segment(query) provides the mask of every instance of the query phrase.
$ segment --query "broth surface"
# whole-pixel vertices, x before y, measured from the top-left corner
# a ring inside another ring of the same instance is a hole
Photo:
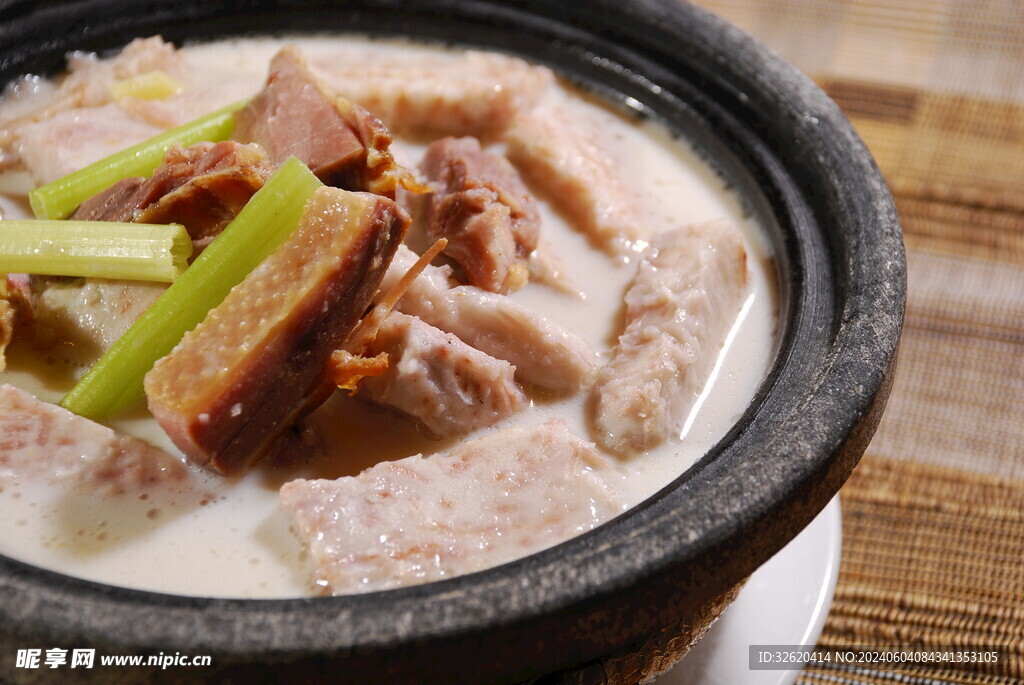
[[[337,477],[355,474],[381,461],[444,451],[469,436],[445,440],[432,439],[410,421],[337,392],[311,419],[327,437],[329,456],[295,468],[263,464],[237,480],[201,474],[198,490],[106,499],[20,480],[0,483],[0,520],[5,521],[0,553],[45,568],[103,583],[176,594],[231,597],[292,597],[316,594],[306,556],[278,505],[278,486],[296,477]],[[606,123],[610,153],[644,207],[651,234],[695,222],[727,217],[742,231],[748,254],[750,293],[706,390],[687,422],[683,435],[637,458],[606,457],[620,475],[618,489],[629,507],[642,502],[683,473],[726,433],[746,409],[768,369],[774,347],[777,307],[772,258],[760,228],[745,214],[741,202],[685,141],[677,140],[655,124],[639,122],[575,92],[571,105]],[[570,280],[585,296],[579,299],[534,282],[511,296],[583,337],[606,362],[623,324],[623,299],[637,264],[610,258],[572,228],[539,189],[533,187],[542,209],[542,235],[562,262]],[[255,91],[263,84],[268,60],[284,42],[297,42],[312,58],[343,47],[385,51],[415,59],[423,50],[437,55],[441,48],[347,38],[294,38],[227,41],[185,48],[186,59],[198,69],[234,72]],[[0,378],[55,403],[70,386],[67,374],[15,340]],[[487,430],[559,416],[566,418],[577,435],[589,440],[585,389],[574,397],[546,399],[534,392],[531,408]],[[109,425],[179,454],[149,415],[140,411]],[[413,168],[423,152],[422,142],[396,138],[395,153],[399,161]],[[14,193],[0,195],[3,218],[26,216],[27,204]],[[25,180],[11,173],[0,177],[0,192],[15,189]]]

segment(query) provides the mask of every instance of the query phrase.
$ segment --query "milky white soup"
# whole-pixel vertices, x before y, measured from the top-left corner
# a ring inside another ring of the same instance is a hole
[[[322,436],[329,454],[298,465],[262,463],[241,477],[223,478],[194,468],[194,486],[103,498],[72,487],[56,487],[5,472],[0,479],[0,553],[37,566],[112,585],[186,595],[255,598],[317,595],[308,557],[279,505],[278,488],[294,478],[335,478],[354,475],[382,461],[443,452],[476,434],[439,440],[389,409],[363,403],[339,391],[308,420]],[[744,210],[740,200],[691,148],[654,124],[640,122],[560,85],[571,109],[601,122],[606,150],[644,213],[642,225],[652,235],[691,223],[726,218],[741,231],[747,253],[749,289],[704,391],[677,435],[649,452],[628,458],[604,453],[615,474],[614,486],[626,507],[640,503],[683,473],[723,437],[747,407],[769,368],[776,330],[776,293],[770,249],[761,231]],[[607,361],[623,326],[624,296],[636,272],[638,256],[612,257],[570,224],[539,188],[530,186],[542,210],[541,236],[565,270],[564,290],[532,282],[510,296],[577,334],[599,354],[599,367]],[[259,91],[266,77],[267,62],[284,41],[264,39],[223,42],[185,48],[186,64],[213,80],[233,74],[222,104]],[[67,363],[61,351],[32,349],[15,335],[0,382],[18,386],[47,401],[56,403],[85,370]],[[478,433],[564,416],[577,436],[593,441],[587,388],[568,398],[528,389],[530,408]],[[338,50],[396,54],[413,61],[425,54],[445,54],[438,48],[344,38],[295,39],[313,62],[323,66]],[[148,414],[141,408],[108,424],[175,454],[180,453]],[[34,185],[16,169],[0,176],[3,219],[29,217],[23,193]],[[415,169],[429,139],[398,131],[393,149],[398,162]],[[24,82],[19,97],[9,91],[4,106],[7,113],[51,96],[52,87],[44,82]],[[504,152],[501,140],[487,144],[489,151]]]

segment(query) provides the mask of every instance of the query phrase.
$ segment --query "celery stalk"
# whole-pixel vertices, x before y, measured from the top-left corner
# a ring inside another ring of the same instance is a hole
[[[301,218],[306,202],[321,183],[299,160],[292,158],[280,166],[263,188],[255,194],[235,219],[223,232],[106,353],[62,400],[61,405],[73,412],[92,419],[106,418],[132,405],[143,395],[143,378],[157,360],[169,353],[185,333],[200,323],[208,311],[219,304],[233,287],[289,238]]]
[[[148,140],[114,154],[87,167],[30,192],[29,197],[31,207],[36,217],[42,219],[62,219],[67,217],[85,200],[106,189],[121,179],[133,176],[148,176],[160,165],[166,152],[175,143],[188,146],[201,141],[217,142],[227,139],[234,131],[233,113],[248,102],[242,101],[227,106],[193,121],[165,132]]]
[[[0,273],[26,273],[42,275],[99,277],[103,278],[170,282],[182,274],[192,253],[192,243],[185,228],[179,224],[159,225],[107,222],[23,220],[0,221]]]

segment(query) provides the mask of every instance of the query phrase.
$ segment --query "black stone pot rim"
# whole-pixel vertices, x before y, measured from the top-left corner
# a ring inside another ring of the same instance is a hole
[[[837,107],[811,81],[762,44],[695,6],[653,0],[572,2],[568,0],[369,2],[337,3],[339,11],[352,4],[423,18],[456,11],[481,30],[461,42],[482,43],[507,22],[533,28],[542,36],[553,33],[566,53],[592,52],[594,69],[617,73],[655,103],[666,102],[686,110],[720,138],[709,151],[737,158],[761,187],[757,210],[806,227],[776,239],[789,290],[776,363],[742,422],[689,472],[645,503],[596,530],[526,559],[459,578],[388,592],[330,598],[243,600],[182,597],[111,587],[63,576],[0,557],[0,589],[20,595],[22,602],[0,601],[0,624],[25,626],[26,632],[59,632],[70,639],[112,634],[125,647],[144,649],[205,649],[242,658],[259,650],[268,659],[327,654],[339,656],[472,635],[485,628],[527,626],[552,615],[570,616],[583,606],[616,598],[670,572],[697,586],[718,572],[719,582],[739,582],[813,518],[848,476],[874,428],[885,399],[899,337],[905,297],[905,266],[901,236],[891,196],[871,156]],[[246,10],[256,15],[274,3],[255,1],[217,4],[217,10],[170,1],[133,3],[92,1],[61,4],[62,16],[108,16],[127,7],[146,7],[156,19],[169,12],[165,36],[189,35],[188,22],[210,33],[231,32],[225,20],[203,19],[208,13]],[[17,16],[21,2],[0,7],[0,45],[16,39],[33,16]],[[27,54],[3,55],[4,74],[15,64],[41,70],[49,43],[44,37]],[[788,518],[778,539],[753,552],[742,546],[770,526],[774,516]],[[83,48],[109,48],[100,29],[83,27],[78,37]],[[323,9],[317,2],[280,2],[298,13]],[[651,65],[656,74],[631,72],[633,62]],[[417,35],[414,21],[396,28]],[[693,90],[680,102],[676,86]]]

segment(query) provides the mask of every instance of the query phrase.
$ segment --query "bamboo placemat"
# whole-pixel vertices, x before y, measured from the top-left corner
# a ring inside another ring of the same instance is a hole
[[[842,560],[836,596],[818,646],[834,648],[904,645],[998,650],[997,663],[939,663],[910,665],[832,664],[805,668],[798,681],[802,685],[874,683],[1024,683],[1024,1],[998,0],[698,0],[700,4],[767,42],[814,78],[846,112],[871,149],[893,191],[904,228],[908,254],[908,308],[896,377],[887,412],[867,453],[841,493],[844,520]]]

